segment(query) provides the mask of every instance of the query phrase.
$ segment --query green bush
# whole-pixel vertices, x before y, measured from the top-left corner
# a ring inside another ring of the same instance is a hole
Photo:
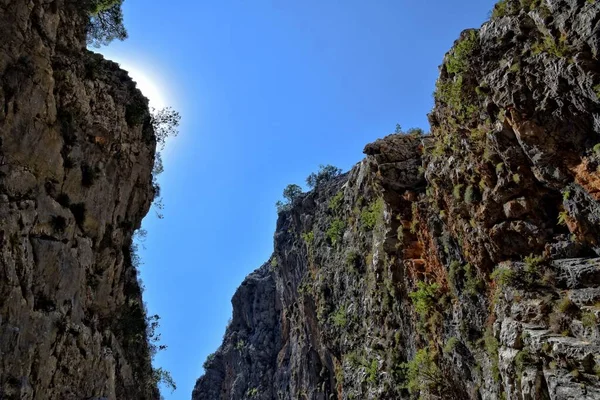
[[[587,311],[589,312],[584,312],[581,317],[581,321],[584,327],[589,328],[593,328],[597,326],[598,325],[598,321],[596,316],[595,313],[591,312]]]
[[[443,352],[446,354],[451,354],[459,343],[460,343],[459,339],[455,337],[451,337],[446,343],[444,347]]]
[[[332,245],[334,245],[340,241],[342,237],[346,227],[345,222],[338,218],[337,218],[332,221],[330,227],[326,230],[326,235],[329,239]]]
[[[455,260],[450,263],[448,270],[448,279],[450,284],[453,289],[453,290],[457,290],[457,286],[459,274],[461,273],[463,269],[461,263]]]
[[[493,11],[492,12],[492,18],[496,19],[504,16],[508,15],[510,9],[510,5],[508,4],[508,0],[502,0],[495,4]]]
[[[446,71],[452,74],[461,74],[467,72],[469,66],[470,58],[477,45],[478,35],[476,31],[472,30],[468,32],[467,37],[460,41],[455,47],[453,51],[449,56],[446,63]]]
[[[368,207],[363,209],[361,212],[360,218],[362,226],[369,230],[373,229],[377,223],[383,219],[384,202],[382,198],[378,198],[376,201],[371,203]]]
[[[453,189],[453,197],[457,200],[463,199],[462,198],[462,194],[464,186],[463,184],[457,184],[459,185],[455,185]]]
[[[335,196],[331,198],[328,204],[328,208],[334,212],[338,212],[341,208],[343,204],[344,200],[344,192],[345,191],[341,190],[337,192]]]
[[[294,184],[290,184],[285,187],[283,191],[283,196],[285,200],[284,202],[280,201],[276,202],[277,211],[279,213],[290,210],[292,205],[297,198],[303,193],[302,188],[298,185]]]
[[[571,314],[575,313],[578,309],[578,308],[571,300],[567,295],[559,300],[556,306],[557,310],[562,313],[565,314]]]
[[[340,306],[331,316],[331,320],[334,326],[339,327],[345,327],[347,324],[347,311],[345,306]]]
[[[465,276],[465,292],[469,295],[475,297],[485,289],[485,283],[478,277],[476,269],[469,262],[464,266]]]
[[[493,271],[491,275],[491,279],[495,281],[499,286],[511,285],[515,279],[515,275],[513,270],[509,268],[505,267],[500,267]]]
[[[549,35],[544,36],[544,39],[533,44],[531,49],[533,54],[536,55],[544,52],[552,55],[558,58],[562,58],[566,57],[570,54],[571,50],[567,42],[567,36],[563,33],[557,40],[553,37]]]
[[[486,351],[490,358],[492,362],[492,376],[495,382],[499,382],[500,378],[499,361],[499,342],[493,334],[492,328],[488,327],[485,332],[483,340]]]
[[[477,194],[474,186],[469,184],[465,190],[464,199],[465,203],[470,204],[476,201]]]
[[[526,349],[522,349],[524,350],[519,351],[515,357],[514,362],[516,370],[519,375],[521,375],[524,369],[525,365],[526,364],[531,362],[531,356],[528,350]]]
[[[334,166],[330,165],[320,165],[318,173],[312,173],[307,177],[306,181],[307,185],[311,188],[315,188],[324,183],[342,174],[342,170]]]
[[[442,375],[435,361],[435,357],[425,349],[421,349],[416,352],[414,359],[403,365],[403,367],[406,371],[407,387],[411,394],[421,394],[422,398],[428,398],[424,395],[431,392],[437,392],[442,385]]]
[[[301,236],[304,241],[306,244],[306,245],[310,247],[313,244],[314,240],[314,233],[315,232],[311,231],[307,233],[302,233]]]
[[[89,11],[91,15],[95,15],[108,10],[112,7],[116,5],[121,5],[124,0],[90,0],[89,3],[90,10]]]
[[[522,8],[526,11],[530,11],[535,9],[541,5],[541,0],[520,0],[520,4]]]
[[[499,175],[502,171],[504,168],[504,164],[505,163],[501,162],[497,164],[496,165],[496,174]]]
[[[566,226],[568,221],[569,215],[567,211],[563,210],[564,211],[559,212],[557,222],[558,225],[561,225]]]
[[[367,382],[374,384],[377,383],[378,371],[378,364],[377,360],[372,360],[370,364],[368,365],[367,366]]]
[[[543,264],[545,260],[543,256],[535,256],[532,254],[529,255],[524,258],[525,267],[525,271],[529,273],[536,272],[537,272],[539,267]]]
[[[436,283],[428,284],[421,281],[417,283],[417,290],[409,294],[414,306],[416,311],[422,316],[425,316],[430,313],[437,302],[440,296],[439,289],[440,291],[440,285]]]

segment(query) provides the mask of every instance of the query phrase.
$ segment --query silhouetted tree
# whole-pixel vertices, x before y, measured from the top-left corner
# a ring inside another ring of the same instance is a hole
[[[157,143],[161,149],[164,149],[166,138],[177,136],[178,132],[178,128],[181,120],[180,114],[171,107],[167,107],[160,110],[152,109],[151,116],[151,121],[154,131]]]
[[[285,202],[279,201],[276,202],[276,205],[278,212],[289,210],[289,209],[294,201],[296,199],[303,193],[302,188],[298,185],[294,184],[290,184],[283,190],[283,196],[286,201]]]
[[[312,173],[307,177],[306,182],[309,187],[314,188],[318,186],[322,183],[326,182],[338,176],[342,173],[341,169],[331,165],[320,165],[318,173]]]
[[[121,6],[124,0],[88,0],[87,4],[89,16],[90,17],[87,28],[87,44],[95,47],[99,47],[107,44],[116,39],[121,40],[126,39],[128,35],[123,23],[123,15]]]

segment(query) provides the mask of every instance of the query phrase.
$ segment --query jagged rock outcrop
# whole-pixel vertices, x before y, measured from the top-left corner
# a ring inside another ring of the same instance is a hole
[[[198,380],[193,396],[195,400],[238,399],[406,399],[600,399],[600,92],[600,2],[591,0],[504,0],[497,4],[490,21],[477,30],[466,30],[445,58],[437,85],[435,106],[430,116],[432,134],[391,135],[365,147],[366,158],[347,174],[319,186],[279,214],[270,274],[277,288],[277,297],[267,299],[271,308],[262,314],[278,321],[258,321],[243,328],[244,335],[260,326],[276,326],[282,333],[265,348],[253,341],[251,351],[235,348],[237,328],[231,325],[214,360],[206,365],[206,375]],[[261,364],[270,367],[257,374],[259,353]],[[245,306],[234,303],[234,317]]]
[[[280,310],[273,273],[271,273],[269,264],[265,264],[247,277],[235,294],[232,300],[234,312],[225,334],[225,344],[221,349],[207,359],[205,363],[206,373],[201,387],[196,388],[193,395],[202,398],[242,398],[252,395],[261,387],[263,396],[267,398],[276,398],[272,378],[275,374],[277,366],[276,359],[281,346],[281,325]],[[231,366],[235,366],[236,370],[245,372],[238,374],[232,373]]]
[[[0,399],[154,399],[159,397],[150,362],[150,351],[146,338],[146,318],[135,268],[131,259],[132,236],[153,201],[152,171],[156,144],[146,100],[126,73],[115,64],[86,49],[86,26],[88,19],[83,2],[71,0],[0,1],[0,192]]]

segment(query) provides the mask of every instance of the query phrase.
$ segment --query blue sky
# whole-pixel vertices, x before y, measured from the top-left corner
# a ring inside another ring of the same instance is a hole
[[[493,0],[325,0],[172,0],[168,2],[140,0],[124,1],[125,22],[131,38],[100,50],[129,70],[156,106],[170,105],[180,111],[183,118],[179,137],[169,142],[164,154],[165,172],[160,178],[165,206],[163,221],[150,213],[142,225],[149,232],[140,254],[144,263],[140,271],[146,287],[145,297],[150,313],[160,314],[162,338],[168,349],[157,356],[155,364],[170,370],[179,388],[174,394],[164,391],[165,399],[189,399],[196,379],[202,374],[202,363],[219,345],[231,312],[231,297],[246,275],[266,261],[271,254],[276,215],[274,204],[281,196],[282,189],[289,183],[303,184],[305,177],[320,165],[330,163],[347,170],[362,158],[362,149],[367,143],[394,131],[395,126],[428,128],[426,115],[433,105],[432,94],[442,58],[462,29],[480,26],[493,6]]]

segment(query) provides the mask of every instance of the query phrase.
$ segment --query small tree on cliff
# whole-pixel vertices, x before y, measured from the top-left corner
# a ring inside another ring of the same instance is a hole
[[[178,132],[178,128],[181,120],[180,114],[172,108],[168,107],[160,110],[151,109],[151,122],[154,132],[158,149],[156,153],[154,165],[152,173],[152,179],[155,195],[153,204],[159,218],[162,219],[163,217],[162,211],[164,207],[160,193],[160,186],[157,179],[160,174],[164,172],[164,168],[160,151],[164,150],[166,138],[177,136]]]
[[[126,39],[128,35],[123,23],[123,15],[121,6],[124,0],[88,0],[86,3],[88,8],[89,20],[87,28],[87,44],[96,47],[106,45],[116,39],[121,40]]]
[[[276,205],[278,212],[281,212],[289,209],[294,200],[298,198],[303,192],[301,187],[295,184],[291,184],[285,187],[283,192],[283,196],[286,202],[278,201]]]
[[[157,143],[160,148],[164,149],[166,138],[177,136],[178,132],[178,128],[181,120],[180,114],[171,107],[167,107],[159,110],[152,109],[151,116],[151,121],[154,131]]]
[[[326,182],[338,176],[342,173],[341,169],[331,165],[320,165],[318,173],[312,173],[307,177],[306,182],[310,188],[314,188],[325,182]]]

